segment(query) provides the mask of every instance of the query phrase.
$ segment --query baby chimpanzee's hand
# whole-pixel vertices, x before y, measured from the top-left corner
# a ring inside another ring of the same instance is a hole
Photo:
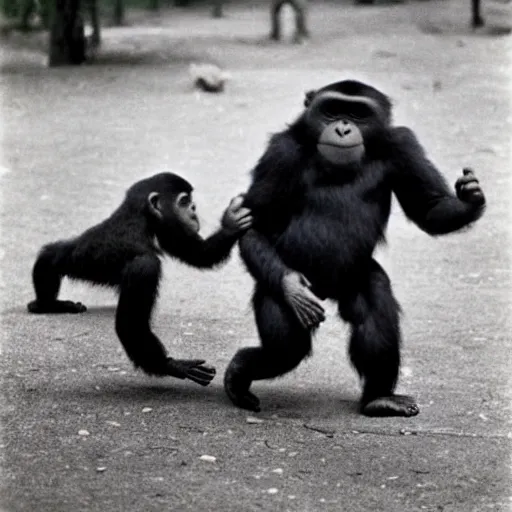
[[[166,362],[167,370],[167,374],[174,377],[182,379],[189,379],[203,386],[207,386],[216,374],[216,371],[214,367],[204,364],[205,360],[195,359],[191,360],[175,359],[168,357]]]
[[[225,211],[222,220],[222,226],[224,230],[231,234],[236,234],[242,231],[244,231],[251,227],[253,219],[251,214],[251,210],[242,206],[244,199],[244,195],[239,195],[232,199],[228,207]]]
[[[477,206],[481,206],[485,204],[485,198],[483,192],[475,175],[471,169],[465,168],[463,171],[463,176],[456,181],[455,186],[457,197],[464,202],[471,203]]]

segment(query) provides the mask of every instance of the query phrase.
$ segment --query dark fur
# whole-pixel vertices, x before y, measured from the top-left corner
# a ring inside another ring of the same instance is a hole
[[[79,303],[57,300],[61,279],[67,277],[114,288],[120,293],[116,314],[116,330],[126,352],[135,366],[152,375],[171,375],[184,378],[179,368],[173,367],[173,360],[167,357],[165,349],[150,327],[151,314],[157,295],[161,272],[160,256],[165,253],[197,268],[211,268],[226,260],[239,235],[227,234],[222,228],[204,241],[199,235],[188,233],[167,207],[162,221],[149,213],[147,197],[152,192],[158,192],[164,200],[164,205],[169,206],[180,192],[192,192],[192,186],[179,176],[169,173],[162,173],[136,183],[127,192],[125,200],[109,218],[75,238],[50,244],[42,248],[33,268],[33,282],[37,299],[28,305],[29,312],[39,313],[82,312],[86,308]]]
[[[372,255],[376,246],[384,240],[393,192],[408,218],[429,234],[438,235],[456,231],[479,218],[484,208],[461,201],[452,191],[434,165],[430,162],[410,129],[390,126],[391,104],[388,98],[372,87],[353,81],[344,81],[322,89],[338,90],[348,94],[368,96],[378,101],[384,113],[363,129],[366,153],[363,162],[354,168],[332,169],[318,160],[315,141],[310,138],[302,115],[288,128],[272,137],[267,149],[252,173],[253,180],[244,202],[254,212],[254,225],[240,240],[241,255],[256,284],[253,305],[262,347],[243,348],[235,355],[225,374],[225,389],[235,405],[259,411],[258,399],[248,391],[252,381],[277,377],[294,369],[311,350],[311,333],[303,328],[283,298],[282,279],[289,269],[303,273],[312,284],[312,290],[319,297],[338,301],[340,317],[351,325],[350,359],[364,382],[362,406],[377,398],[392,396],[398,377],[400,362],[399,306],[394,298],[388,277]],[[401,409],[401,397],[395,400]]]

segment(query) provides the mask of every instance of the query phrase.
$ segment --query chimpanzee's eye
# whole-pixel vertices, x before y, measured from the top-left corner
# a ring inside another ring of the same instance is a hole
[[[330,99],[322,102],[320,106],[320,110],[323,116],[329,119],[337,119],[343,117],[344,114],[346,114],[346,102],[335,99]]]
[[[179,197],[178,202],[178,206],[183,208],[188,207],[191,201],[191,196],[188,194],[183,194]]]
[[[328,99],[319,106],[322,115],[326,118],[330,120],[346,118],[357,120],[363,120],[371,118],[374,113],[372,108],[365,103],[347,101],[338,99]]]
[[[364,103],[352,103],[347,113],[351,118],[362,120],[367,119],[373,116],[373,111],[371,107]]]

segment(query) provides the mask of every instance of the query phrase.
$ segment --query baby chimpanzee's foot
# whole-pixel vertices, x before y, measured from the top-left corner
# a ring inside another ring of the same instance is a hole
[[[30,313],[43,314],[75,313],[82,313],[87,310],[86,306],[79,302],[67,301],[61,301],[57,300],[49,302],[43,302],[35,300],[27,304],[27,308]]]
[[[417,415],[419,412],[419,408],[412,397],[404,395],[390,395],[392,396],[380,397],[375,399],[362,405],[361,411],[364,415],[371,416],[377,416],[381,417],[390,416],[400,416],[409,417]]]
[[[260,412],[260,400],[253,394],[249,390],[251,382],[237,375],[230,365],[227,369],[224,378],[224,386],[226,392],[232,403],[241,408],[255,412]]]

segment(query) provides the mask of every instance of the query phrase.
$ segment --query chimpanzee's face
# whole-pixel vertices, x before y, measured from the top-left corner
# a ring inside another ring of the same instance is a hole
[[[176,217],[180,221],[187,231],[198,233],[200,229],[200,225],[196,210],[196,206],[191,193],[181,192],[176,198],[174,204],[174,213]]]
[[[148,197],[149,210],[153,217],[157,219],[157,224],[159,228],[159,236],[176,235],[180,233],[191,234],[195,235],[199,232],[200,226],[199,220],[196,211],[196,205],[192,198],[192,193],[188,191],[161,193],[155,192],[151,192]]]
[[[320,155],[331,164],[339,167],[361,162],[365,152],[365,135],[378,121],[380,107],[376,101],[371,98],[360,96],[351,96],[334,91],[324,91],[316,94],[310,94],[310,101],[304,114],[308,128],[317,141],[317,148]]]

